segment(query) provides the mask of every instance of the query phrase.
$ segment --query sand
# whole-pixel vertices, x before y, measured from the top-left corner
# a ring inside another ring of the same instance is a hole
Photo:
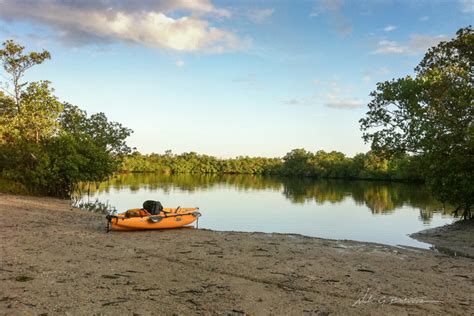
[[[68,201],[46,198],[17,196],[0,194],[0,314],[13,315],[37,314],[42,315],[69,314],[73,315],[108,314],[152,315],[159,314],[191,315],[195,314],[252,315],[382,315],[386,314],[401,315],[468,315],[474,313],[474,262],[471,258],[455,257],[429,250],[395,247],[371,243],[319,239],[296,235],[230,232],[219,232],[197,229],[187,229],[135,232],[105,232],[104,216],[70,208]]]
[[[469,220],[462,220],[458,221],[453,224],[424,230],[410,235],[413,238],[433,245],[433,248],[439,251],[456,256],[465,256],[474,259],[474,218]]]

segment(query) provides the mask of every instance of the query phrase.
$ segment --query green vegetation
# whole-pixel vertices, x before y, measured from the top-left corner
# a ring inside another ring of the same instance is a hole
[[[75,106],[61,102],[55,97],[49,81],[43,81],[26,83],[21,81],[26,70],[49,59],[50,55],[47,51],[24,54],[24,48],[10,40],[5,42],[0,50],[0,60],[6,73],[10,77],[11,89],[3,88],[0,92],[0,174],[3,186],[11,192],[23,187],[31,193],[65,197],[70,196],[80,182],[95,182],[104,181],[120,167],[122,157],[131,151],[125,143],[125,139],[132,131],[114,122],[109,122],[103,113],[92,114],[89,118],[86,113]]]
[[[418,157],[425,174],[426,181],[434,194],[442,201],[456,205],[455,213],[462,211],[463,218],[468,218],[474,215],[471,211],[474,203],[474,186],[471,181],[474,177],[474,91],[473,87],[474,69],[474,32],[471,26],[457,31],[457,37],[447,42],[442,42],[437,46],[430,49],[415,70],[415,77],[407,77],[379,83],[376,90],[371,94],[373,98],[369,105],[367,116],[360,121],[365,141],[370,142],[375,153],[385,157],[395,157],[401,154],[409,154]]]
[[[365,154],[359,154],[352,158],[346,157],[343,153],[334,151],[326,152],[321,150],[314,153],[301,149],[294,149],[282,158],[240,157],[229,159],[221,159],[211,156],[198,154],[193,152],[176,155],[169,151],[162,155],[158,154],[143,155],[137,152],[125,157],[121,172],[155,172],[167,174],[179,174],[183,173],[194,174],[242,174],[298,176],[303,176],[317,178],[390,180],[409,181],[423,181],[423,175],[418,167],[419,162],[416,158],[402,155],[390,160],[384,159],[370,152]]]
[[[232,159],[219,159],[215,157],[206,155],[200,155],[193,152],[176,155],[169,150],[163,155],[157,154],[143,155],[137,152],[126,157],[121,171],[128,172],[157,172],[169,174],[174,173],[207,174],[219,173],[232,174],[266,174],[270,173],[281,165],[281,159],[275,158],[265,158],[239,157]]]

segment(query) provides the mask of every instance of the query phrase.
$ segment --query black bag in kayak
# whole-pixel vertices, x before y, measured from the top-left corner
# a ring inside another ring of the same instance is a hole
[[[158,215],[159,213],[163,211],[163,207],[161,203],[158,201],[148,200],[143,203],[143,209],[147,210],[150,214],[154,215]]]

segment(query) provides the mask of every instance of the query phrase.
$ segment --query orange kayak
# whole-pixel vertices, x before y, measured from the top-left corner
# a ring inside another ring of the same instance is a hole
[[[120,213],[116,215],[107,215],[106,217],[109,223],[110,230],[137,230],[158,229],[179,228],[190,224],[196,221],[202,214],[197,211],[200,209],[196,207],[194,208],[164,208],[163,211],[156,215],[152,215],[144,209],[131,209],[123,213]]]

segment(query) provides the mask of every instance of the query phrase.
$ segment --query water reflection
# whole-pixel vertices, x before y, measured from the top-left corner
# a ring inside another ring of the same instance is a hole
[[[88,191],[90,195],[105,193],[110,193],[110,190],[120,190],[127,189],[134,193],[141,190],[152,191],[159,190],[167,194],[176,189],[187,192],[207,191],[222,187],[228,187],[238,191],[257,191],[261,190],[281,192],[292,204],[304,204],[314,202],[320,205],[328,203],[336,205],[348,200],[360,206],[366,206],[374,214],[392,214],[395,210],[409,207],[419,210],[419,218],[423,223],[428,224],[436,213],[447,215],[451,214],[452,208],[443,206],[432,197],[425,186],[413,184],[376,182],[370,181],[318,180],[302,178],[280,177],[271,177],[248,175],[199,175],[181,174],[175,175],[153,174],[120,174],[115,176],[108,181],[97,185],[82,185],[80,194],[84,196]]]

